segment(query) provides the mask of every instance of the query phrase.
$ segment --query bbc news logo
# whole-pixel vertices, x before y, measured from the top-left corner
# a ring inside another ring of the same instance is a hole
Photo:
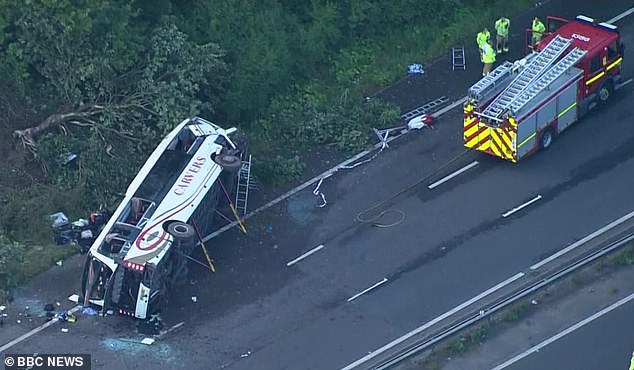
[[[6,354],[4,360],[5,370],[21,370],[25,369],[50,370],[91,370],[91,362],[90,355],[86,354],[39,354],[35,355],[15,354]]]

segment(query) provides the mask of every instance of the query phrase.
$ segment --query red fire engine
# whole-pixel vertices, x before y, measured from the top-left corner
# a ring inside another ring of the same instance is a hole
[[[546,30],[541,41],[534,46],[534,50],[523,59],[513,62],[506,61],[469,88],[468,99],[464,106],[464,142],[467,147],[514,162],[541,149],[546,149],[551,145],[553,138],[596,106],[606,103],[619,85],[621,78],[621,67],[623,59],[623,46],[617,26],[606,23],[598,23],[586,16],[578,16],[572,21],[548,16]],[[527,41],[532,38],[528,33]]]

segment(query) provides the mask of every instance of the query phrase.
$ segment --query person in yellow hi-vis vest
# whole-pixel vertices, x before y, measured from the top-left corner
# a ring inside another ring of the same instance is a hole
[[[630,365],[629,370],[634,370],[634,353],[633,351]]]
[[[507,52],[509,51],[508,47],[510,20],[502,15],[495,23],[496,35],[496,51],[499,55],[502,51]]]
[[[545,31],[545,27],[541,20],[536,16],[533,21],[532,26],[532,47],[534,48],[537,43],[541,41],[541,40]]]
[[[482,52],[484,44],[489,42],[490,40],[490,33],[486,27],[483,30],[478,33],[476,37],[476,41],[479,49],[481,53]]]
[[[487,42],[483,44],[482,53],[483,71],[482,75],[485,76],[489,74],[496,59],[496,53],[493,47]]]

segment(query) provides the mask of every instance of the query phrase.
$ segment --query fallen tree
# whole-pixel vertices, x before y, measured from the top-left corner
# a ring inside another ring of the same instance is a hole
[[[7,62],[1,69],[4,76],[30,104],[41,120],[30,126],[14,129],[13,136],[42,161],[59,183],[84,184],[88,175],[94,184],[99,184],[96,194],[85,183],[87,199],[104,202],[103,194],[117,192],[119,188],[133,173],[139,153],[149,150],[183,117],[213,111],[228,76],[223,50],[215,43],[197,44],[178,28],[172,18],[166,17],[154,25],[138,21],[139,14],[128,4],[107,0],[88,0],[82,8],[67,1],[51,2],[30,2],[11,8],[13,24],[3,36],[8,47],[0,51]],[[90,155],[79,156],[79,173],[73,174],[61,168],[59,157],[66,152],[83,152]],[[120,163],[104,163],[102,154],[125,160],[125,167]],[[200,101],[201,90],[204,90],[205,102]]]

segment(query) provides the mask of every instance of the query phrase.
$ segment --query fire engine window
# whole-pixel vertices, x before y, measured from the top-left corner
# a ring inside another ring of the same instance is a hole
[[[615,39],[608,47],[608,60],[611,60],[618,56],[618,45],[616,40]]]
[[[596,72],[600,70],[601,68],[601,62],[600,55],[596,55],[591,61],[590,64],[590,72],[591,74]]]

